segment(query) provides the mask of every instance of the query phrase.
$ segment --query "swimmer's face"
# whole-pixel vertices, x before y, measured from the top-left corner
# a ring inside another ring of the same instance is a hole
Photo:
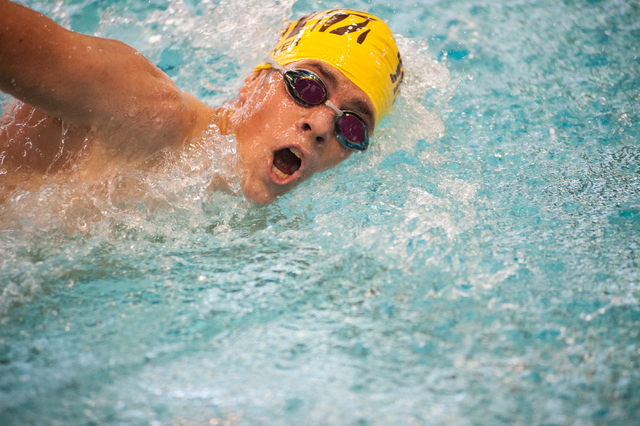
[[[252,74],[247,78],[238,98],[239,106],[234,115],[234,124],[243,175],[242,190],[248,199],[261,204],[270,203],[316,173],[333,167],[347,158],[354,152],[339,143],[335,133],[336,113],[327,105],[304,107],[295,102],[287,91],[281,73],[271,70],[263,70]],[[365,93],[335,68],[320,61],[308,60],[287,65],[287,69],[304,69],[314,72],[322,79],[327,89],[329,100],[341,110],[355,112],[373,129],[375,125],[374,105]]]

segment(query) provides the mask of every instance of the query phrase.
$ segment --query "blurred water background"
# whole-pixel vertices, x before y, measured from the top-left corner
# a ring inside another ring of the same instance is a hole
[[[50,184],[35,192],[17,191],[0,208],[0,424],[71,425],[100,424],[155,425],[337,425],[639,425],[640,397],[640,4],[634,0],[482,1],[463,0],[386,2],[356,0],[344,5],[382,16],[398,36],[408,73],[393,113],[384,122],[369,151],[308,182],[268,207],[253,206],[240,196],[206,192],[212,170],[187,161],[160,173],[123,173],[100,185]],[[245,76],[274,43],[284,20],[336,5],[325,1],[164,1],[36,0],[23,2],[75,31],[120,39],[140,50],[187,91],[215,106],[234,96]]]

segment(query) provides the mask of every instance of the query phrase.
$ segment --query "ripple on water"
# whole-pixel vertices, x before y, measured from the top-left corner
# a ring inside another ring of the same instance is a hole
[[[212,168],[200,167],[199,158],[183,158],[175,167],[144,174],[120,174],[89,189],[80,185],[50,185],[33,192],[15,193],[11,202],[0,207],[1,316],[0,339],[0,409],[11,424],[35,423],[41,419],[104,423],[234,422],[239,424],[311,422],[321,424],[497,424],[630,423],[638,407],[640,359],[638,340],[639,221],[636,77],[639,63],[631,56],[638,14],[632,2],[506,3],[485,4],[462,0],[366,6],[384,12],[398,32],[407,68],[407,82],[393,112],[373,141],[372,149],[317,177],[268,207],[253,207],[238,196],[206,192]],[[213,102],[228,99],[274,40],[251,38],[266,26],[279,27],[282,17],[326,3],[282,2],[275,6],[247,0],[240,3],[117,3],[104,10],[97,34],[122,36],[172,71],[177,83]],[[77,9],[41,3],[64,23]],[[251,28],[239,38],[233,35],[248,22]]]

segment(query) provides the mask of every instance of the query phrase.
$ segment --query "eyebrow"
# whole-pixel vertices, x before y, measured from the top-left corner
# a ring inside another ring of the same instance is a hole
[[[315,69],[321,76],[324,81],[329,83],[331,89],[335,89],[338,84],[338,82],[335,76],[329,72],[325,65],[319,64],[308,64],[308,66]]]
[[[372,130],[375,125],[374,115],[369,106],[364,100],[355,98],[347,101],[348,108],[364,116],[367,121]],[[308,65],[309,68],[314,68],[322,78],[329,85],[331,90],[335,90],[338,85],[338,82],[335,76],[322,64],[313,63]]]
[[[365,101],[358,99],[349,100],[349,104],[354,106],[352,108],[363,115],[369,122],[370,131],[372,131],[375,125],[374,116],[369,106]]]

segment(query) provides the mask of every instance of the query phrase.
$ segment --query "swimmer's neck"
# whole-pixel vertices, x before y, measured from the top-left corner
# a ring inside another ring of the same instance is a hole
[[[213,126],[217,127],[221,135],[225,135],[235,134],[237,125],[235,117],[237,110],[237,99],[231,100],[216,108],[209,107],[199,102],[190,95],[186,94],[187,102],[191,101],[191,107],[195,110],[192,118],[190,136],[188,140],[196,140],[201,139],[206,132]]]
[[[217,125],[222,135],[236,134],[237,122],[235,115],[237,111],[237,99],[233,99],[232,101],[226,102],[221,106],[216,109],[215,113],[217,122],[211,122]]]

